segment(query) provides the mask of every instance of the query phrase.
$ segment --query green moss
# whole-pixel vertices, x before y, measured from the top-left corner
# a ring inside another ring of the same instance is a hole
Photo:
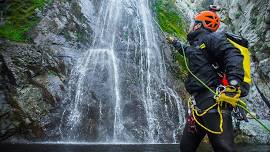
[[[156,13],[159,24],[163,31],[180,39],[183,41],[186,41],[186,37],[187,33],[186,28],[187,26],[183,18],[182,19],[183,14],[181,14],[175,5],[175,0],[157,0],[155,7],[156,7]],[[179,64],[178,77],[180,79],[185,79],[188,73],[186,68],[185,65],[183,57],[178,53],[172,53],[174,61],[178,63]]]
[[[182,14],[178,11],[175,5],[175,0],[158,0],[156,4],[156,8],[157,18],[160,25],[163,31],[164,31],[181,39],[186,39],[186,24],[182,18]]]
[[[178,73],[178,78],[183,80],[186,79],[187,75],[188,77],[188,70],[186,68],[184,58],[183,56],[176,52],[174,54],[173,52],[174,59],[179,65],[179,69],[177,75]]]
[[[45,5],[46,3],[50,3],[53,1],[51,0],[12,0],[7,3],[5,7],[8,8],[4,13],[5,20],[5,24],[1,26],[0,27],[0,37],[3,38],[8,39],[12,41],[16,41],[20,42],[29,40],[29,39],[26,34],[38,21],[39,20],[36,16],[36,9],[42,9]]]

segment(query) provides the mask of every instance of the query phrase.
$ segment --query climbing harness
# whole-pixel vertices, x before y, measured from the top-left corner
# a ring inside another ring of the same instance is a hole
[[[194,105],[194,101],[195,101],[193,97],[188,101],[188,106],[189,110],[188,111],[189,115],[188,117],[189,119],[193,119],[197,124],[209,132],[215,134],[221,134],[223,131],[223,120],[222,113],[220,107],[219,105],[218,107],[218,103],[216,103],[211,106],[207,109],[201,113],[197,112],[200,111],[202,111],[195,106],[197,105]],[[202,124],[199,121],[196,117],[201,117],[208,113],[208,112],[214,108],[217,107],[217,110],[219,114],[220,119],[220,123],[219,127],[220,131],[214,131],[206,127]],[[189,124],[189,127],[195,128],[194,127]],[[195,124],[194,125],[195,127]]]
[[[200,111],[202,111],[196,107],[196,103],[194,97],[191,97],[188,102],[188,109],[189,117],[191,117],[192,117],[197,124],[209,132],[215,134],[222,134],[223,132],[223,119],[221,107],[223,106],[224,102],[228,103],[234,107],[236,107],[236,104],[240,96],[241,92],[240,90],[235,88],[236,87],[228,86],[226,87],[221,85],[216,89],[216,94],[214,97],[215,100],[216,98],[216,103],[211,106],[205,110],[201,113],[197,112]],[[215,109],[213,108],[217,108],[217,113],[218,111],[220,121],[219,124],[219,130],[221,131],[214,131],[206,127],[198,121],[196,117],[202,117],[209,112],[209,111]],[[192,119],[190,118],[187,120]]]
[[[198,116],[201,116],[205,114],[211,109],[213,109],[216,105],[217,107],[217,109],[220,116],[220,131],[213,131],[207,128],[201,124],[201,126],[200,123],[194,116],[193,118],[195,122],[203,128],[216,134],[221,134],[223,131],[222,125],[223,123],[222,112],[219,105],[218,107],[218,102],[215,103],[215,104],[211,106],[202,113],[200,114],[199,115],[198,110],[196,110],[197,112],[194,110],[192,112],[192,109],[193,109],[197,109],[193,106],[190,112],[192,113],[193,117],[194,115],[195,113],[198,114]],[[191,75],[200,83],[211,92],[212,92],[219,101],[220,103],[220,101],[229,98],[226,96],[222,95],[222,93],[216,92],[213,90],[207,85],[190,70],[188,65],[187,60],[183,46],[181,44],[183,55],[184,61],[186,68]],[[230,101],[227,101],[233,103],[236,107],[240,107],[241,108],[245,111],[256,121],[265,129],[270,133],[270,128],[269,128],[253,115],[246,107],[247,107],[246,103],[239,98],[237,100],[237,96],[232,96],[234,97],[229,97]],[[167,37],[165,33],[157,21],[153,18],[154,21],[160,29],[165,38]],[[195,126],[192,121],[190,122]],[[196,130],[196,126],[195,129],[193,130]],[[190,120],[192,120],[191,117]]]

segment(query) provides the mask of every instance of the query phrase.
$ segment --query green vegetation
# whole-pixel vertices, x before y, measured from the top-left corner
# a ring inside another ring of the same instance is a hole
[[[183,18],[181,17],[183,16],[179,11],[175,5],[175,0],[157,0],[155,7],[156,7],[156,11],[157,19],[163,31],[171,35],[175,36],[183,41],[186,41],[186,33],[187,35],[186,28],[187,26]],[[180,79],[184,79],[187,75],[188,73],[185,67],[184,60],[182,56],[178,53],[174,52],[173,55],[174,60],[177,62],[178,62],[180,68],[178,72],[178,75]]]
[[[180,68],[178,71],[177,76],[178,74],[178,78],[183,80],[186,79],[187,75],[188,77],[188,70],[187,70],[185,65],[184,58],[183,56],[176,52],[173,52],[173,57],[175,61],[179,64]]]
[[[4,9],[5,24],[1,26],[0,27],[0,37],[3,38],[13,41],[22,42],[30,40],[28,39],[26,33],[35,25],[36,25],[39,20],[36,16],[36,10],[38,9],[42,9],[45,5],[46,3],[50,3],[53,1],[51,0],[11,0],[13,1],[8,1],[6,5],[4,6],[5,10]]]
[[[186,33],[185,28],[186,30],[186,24],[182,18],[182,14],[178,11],[175,5],[175,0],[158,0],[156,4],[156,8],[157,16],[158,21],[161,27],[164,31],[177,37],[183,40],[186,39]]]

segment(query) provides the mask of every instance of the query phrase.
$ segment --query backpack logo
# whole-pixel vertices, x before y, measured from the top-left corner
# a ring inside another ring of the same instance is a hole
[[[203,43],[198,47],[201,49],[205,49],[206,47],[207,46]]]

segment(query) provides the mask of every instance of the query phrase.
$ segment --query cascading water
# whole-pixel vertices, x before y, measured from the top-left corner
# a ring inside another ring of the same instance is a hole
[[[183,116],[184,113],[180,98],[173,88],[170,74],[166,69],[165,53],[160,44],[158,29],[154,23],[150,9],[148,0],[101,0],[94,26],[95,37],[91,48],[79,59],[77,64],[72,71],[69,83],[69,91],[65,101],[66,109],[63,114],[60,130],[64,140],[73,141],[116,142],[126,142],[169,143],[176,142],[175,137],[178,129],[183,126],[184,121]],[[82,0],[82,12],[92,21],[94,20],[89,18],[90,10],[84,8],[93,8],[84,5],[90,5],[93,1]]]

